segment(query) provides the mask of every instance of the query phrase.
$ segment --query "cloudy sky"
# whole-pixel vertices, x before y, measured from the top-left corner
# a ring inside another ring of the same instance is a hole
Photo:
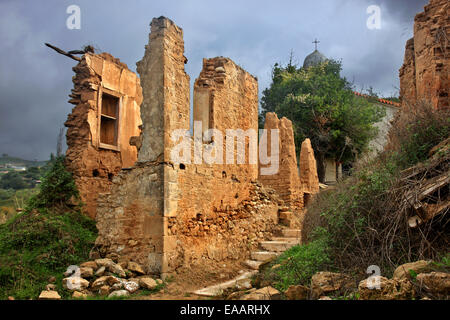
[[[48,0],[0,0],[0,152],[29,159],[47,160],[50,153],[55,152],[57,135],[72,107],[67,101],[72,85],[73,67],[76,62],[55,52],[44,46],[45,41],[66,50],[80,49],[88,43],[100,50],[108,52],[119,58],[135,71],[135,63],[142,58],[149,31],[149,23],[153,17],[167,16],[184,29],[186,56],[189,60],[186,69],[193,82],[200,72],[203,57],[228,56],[259,79],[260,92],[270,84],[271,68],[275,62],[287,63],[292,49],[294,56],[294,61],[301,65],[305,56],[314,50],[312,42],[316,37],[320,41],[319,50],[328,57],[342,59],[344,76],[352,82],[357,90],[371,87],[384,96],[397,95],[399,86],[398,72],[403,60],[405,42],[412,36],[413,20],[415,14],[423,10],[428,0],[240,0],[147,0],[131,0],[127,1],[111,0]],[[67,7],[74,4],[81,8],[81,29],[72,31],[66,27]],[[381,9],[381,29],[367,29],[366,22],[370,15],[366,11],[369,5],[378,5]]]

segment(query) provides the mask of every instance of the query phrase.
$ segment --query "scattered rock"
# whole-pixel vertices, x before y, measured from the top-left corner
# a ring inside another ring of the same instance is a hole
[[[405,279],[397,280],[399,279],[388,279],[381,276],[375,275],[361,281],[358,286],[358,291],[360,296],[360,300],[395,300],[410,299],[415,295],[414,290],[412,285],[410,281]]]
[[[110,263],[107,267],[110,272],[117,275],[122,278],[127,276],[124,270],[119,264],[113,263],[111,265]]]
[[[450,295],[450,274],[442,272],[432,272],[430,273],[422,273],[418,275],[416,279],[420,287],[424,289],[428,292],[432,294],[441,295]]]
[[[238,280],[235,285],[235,288],[239,290],[250,289],[252,288],[251,279],[240,279],[242,280]]]
[[[42,291],[38,298],[40,300],[60,300],[61,298],[61,296],[57,293],[59,292],[53,291],[49,291],[45,290],[43,291]]]
[[[103,266],[107,267],[112,264],[114,264],[114,263],[111,259],[107,258],[103,259],[96,259],[95,262],[98,266],[99,267],[103,267]]]
[[[120,281],[121,282],[116,283],[111,286],[111,290],[115,291],[123,289],[124,285],[124,282]]]
[[[145,273],[142,267],[138,263],[130,261],[127,266],[127,269],[137,274],[144,275]]]
[[[83,278],[89,278],[93,277],[94,273],[94,272],[93,268],[89,267],[81,267],[80,270],[80,276]]]
[[[393,275],[393,279],[410,279],[410,274],[409,270],[413,271],[417,274],[427,271],[431,271],[430,269],[431,261],[427,261],[421,260],[416,262],[408,263],[404,264],[396,268]]]
[[[301,285],[292,285],[286,290],[285,294],[288,300],[306,300],[308,296],[309,288],[306,287]]]
[[[155,280],[149,277],[139,278],[139,285],[144,288],[150,290],[152,290],[156,288],[158,284],[157,283]]]
[[[242,300],[278,300],[282,297],[279,291],[272,287],[268,286],[254,291],[243,297],[242,296]]]
[[[132,293],[136,292],[139,288],[140,287],[138,283],[133,281],[126,281],[128,282],[124,282],[123,286],[128,292]]]
[[[102,276],[94,281],[91,286],[93,290],[97,290],[101,287],[105,285],[113,286],[112,285],[122,282],[119,279],[113,276]]]
[[[82,278],[76,277],[69,277],[63,279],[63,287],[68,290],[72,291],[79,290],[77,291],[82,290],[88,288],[90,282]]]
[[[108,295],[109,298],[116,297],[127,297],[131,294],[126,290],[117,290]]]
[[[106,270],[106,268],[107,267],[103,266],[101,267],[95,272],[95,276],[99,277],[103,276]]]
[[[54,284],[47,284],[46,286],[46,290],[48,291],[52,291],[56,290],[56,285]]]
[[[100,287],[99,292],[100,295],[108,295],[110,291],[110,287],[107,285],[103,285],[105,286]]]
[[[233,292],[227,296],[226,300],[239,300],[242,295],[243,295],[243,291],[235,291],[237,292]]]
[[[83,293],[79,291],[74,291],[72,295],[72,298],[78,298],[76,299],[82,298],[86,298],[89,296],[85,293]]]
[[[88,261],[86,262],[85,262],[81,264],[80,263],[80,268],[86,267],[87,268],[93,268],[91,269],[96,270],[98,267],[97,263],[94,261]]]
[[[323,295],[339,291],[344,291],[354,289],[356,286],[352,279],[348,276],[340,273],[326,272],[317,272],[311,279],[311,285],[312,297],[315,299]]]

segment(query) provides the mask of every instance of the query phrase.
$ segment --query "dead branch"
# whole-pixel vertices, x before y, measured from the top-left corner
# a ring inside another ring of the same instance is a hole
[[[68,57],[73,59],[79,62],[81,61],[81,58],[74,56],[71,54],[50,44],[49,43],[45,43],[46,46],[54,50],[60,54],[61,54]]]

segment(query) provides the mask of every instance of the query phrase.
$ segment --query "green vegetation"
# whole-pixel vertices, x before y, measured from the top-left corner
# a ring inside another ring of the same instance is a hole
[[[67,266],[88,260],[88,254],[94,243],[97,233],[94,221],[80,213],[80,207],[72,204],[78,195],[71,174],[65,170],[63,157],[59,157],[54,160],[41,185],[40,192],[29,200],[24,212],[19,214],[0,227],[0,299],[4,299],[10,295],[18,299],[36,298],[47,283],[49,277],[55,276],[59,292],[64,294],[61,285],[62,275]]]
[[[297,152],[299,152],[302,141],[306,138],[310,138],[317,160],[319,180],[323,182],[324,178],[324,162],[326,157],[333,158],[344,164],[353,162],[357,156],[367,149],[369,141],[377,135],[377,129],[372,125],[381,120],[385,113],[385,109],[377,104],[371,103],[366,99],[355,96],[349,82],[340,76],[342,67],[339,61],[329,60],[321,64],[307,68],[298,68],[290,63],[284,67],[275,64],[272,75],[272,83],[269,88],[264,90],[261,102],[263,116],[267,112],[276,112],[279,117],[285,116],[292,121],[293,125]]]
[[[28,189],[16,190],[10,189],[4,190],[6,189],[0,189],[0,207],[8,207],[13,210],[16,208],[24,208],[27,202],[31,197],[39,192],[39,187],[34,187],[36,188]]]
[[[269,266],[274,267],[266,276],[270,277],[271,281],[275,282],[275,288],[284,291],[291,285],[295,285],[300,284],[308,286],[312,276],[317,272],[329,269],[331,267],[331,263],[328,245],[325,242],[327,238],[323,237],[301,246],[295,246],[285,252]]]
[[[425,104],[419,104],[412,110],[403,110],[393,127],[389,149],[370,162],[361,164],[353,170],[352,175],[332,189],[320,193],[308,208],[302,231],[306,244],[295,247],[285,253],[265,269],[263,277],[279,288],[284,290],[291,284],[308,284],[312,274],[318,271],[335,271],[353,275],[360,280],[367,277],[366,268],[371,265],[380,266],[382,275],[390,277],[394,269],[401,264],[421,259],[437,261],[435,268],[449,270],[448,235],[448,218],[444,217],[426,222],[415,229],[408,228],[408,204],[404,199],[405,194],[411,190],[405,183],[402,174],[403,170],[420,162],[429,176],[437,167],[442,173],[449,170],[450,149],[444,149],[435,153],[432,160],[428,157],[430,150],[450,136],[450,113],[443,110],[437,111]],[[278,268],[271,267],[280,264]]]
[[[15,171],[13,170],[3,174],[0,177],[0,189],[5,189],[5,190],[9,189],[18,190],[30,188],[34,188],[37,184],[37,182],[46,171],[46,167],[31,167],[23,171]]]

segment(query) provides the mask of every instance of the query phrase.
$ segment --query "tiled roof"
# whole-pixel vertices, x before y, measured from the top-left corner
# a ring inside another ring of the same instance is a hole
[[[376,98],[377,101],[384,104],[390,105],[396,107],[401,107],[401,104],[396,102],[391,101],[384,99]],[[353,92],[355,95],[367,98],[374,98],[368,95],[364,94],[363,94],[359,92],[353,91]]]

